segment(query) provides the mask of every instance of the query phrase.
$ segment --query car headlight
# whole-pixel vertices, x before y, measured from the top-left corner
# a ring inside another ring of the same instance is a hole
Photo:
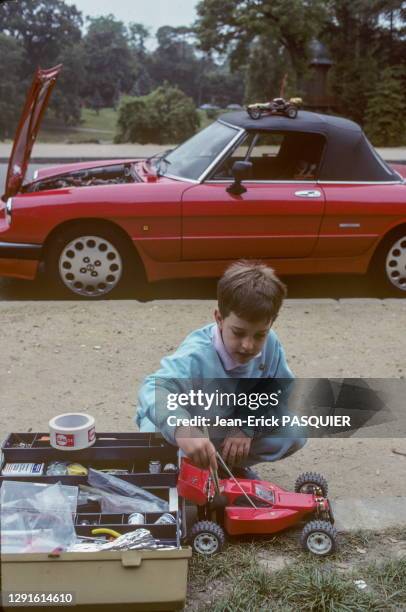
[[[7,201],[6,203],[5,212],[5,216],[8,223],[11,224],[12,218],[12,210],[13,200],[10,196]]]

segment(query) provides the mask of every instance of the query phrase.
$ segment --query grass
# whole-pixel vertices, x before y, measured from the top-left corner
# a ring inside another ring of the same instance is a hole
[[[88,108],[83,108],[81,114],[81,121],[78,126],[70,127],[66,127],[62,121],[58,119],[48,110],[44,118],[42,126],[38,138],[38,142],[49,143],[112,143],[114,139],[118,112],[113,108],[103,108],[98,113]],[[228,111],[216,111],[216,117],[208,118],[206,111],[197,110],[200,120],[200,129],[203,129],[213,122],[217,116]]]
[[[237,543],[226,546],[222,553],[210,559],[193,556],[190,569],[191,595],[204,592],[204,603],[192,609],[202,612],[300,612],[370,612],[397,611],[406,609],[406,557],[365,564],[364,560],[353,556],[352,563],[344,572],[338,568],[343,557],[339,553],[326,559],[311,557],[292,548],[290,539],[280,538],[283,542],[283,548],[275,547],[277,540],[270,542]],[[271,572],[258,561],[265,555],[272,562],[272,556],[280,555],[282,550],[286,554],[287,565],[282,569]],[[351,552],[355,546],[371,544],[372,540],[360,532],[345,542]],[[367,586],[362,591],[354,582],[363,579]]]
[[[46,143],[97,143],[105,142],[109,143],[113,142],[116,127],[117,111],[112,108],[104,108],[97,112],[83,107],[81,115],[81,121],[78,126],[70,127],[65,127],[62,121],[58,120],[49,112],[45,116],[42,127],[39,134],[38,141]]]

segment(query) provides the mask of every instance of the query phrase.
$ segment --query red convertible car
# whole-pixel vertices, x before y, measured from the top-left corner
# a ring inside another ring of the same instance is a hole
[[[172,151],[146,160],[131,159],[67,164],[40,170],[29,183],[24,182],[30,155],[46,105],[60,70],[59,66],[49,70],[38,70],[29,93],[14,143],[0,210],[0,275],[34,280],[42,263],[50,278],[68,293],[88,298],[97,298],[116,294],[133,275],[145,276],[149,281],[186,277],[216,277],[236,258],[260,258],[274,267],[279,274],[372,274],[400,296],[406,296],[406,165],[390,166],[379,157],[357,124],[342,118],[301,111],[294,120],[276,115],[254,121],[244,112],[233,112],[225,115]]]

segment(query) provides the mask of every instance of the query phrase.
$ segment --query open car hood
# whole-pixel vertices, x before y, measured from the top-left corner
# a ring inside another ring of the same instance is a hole
[[[18,126],[9,163],[6,181],[6,191],[2,198],[5,202],[10,197],[15,195],[19,191],[24,180],[31,154],[32,149],[40,126],[41,120],[62,65],[58,65],[53,68],[46,70],[37,69],[30,89],[25,104]]]

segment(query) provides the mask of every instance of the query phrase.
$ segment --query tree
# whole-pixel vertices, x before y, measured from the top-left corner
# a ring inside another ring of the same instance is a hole
[[[16,2],[7,2],[0,5],[0,30],[7,34],[17,42],[23,50],[22,61],[18,67],[19,92],[24,96],[34,73],[38,67],[48,68],[63,61],[64,68],[58,81],[58,85],[50,102],[50,107],[68,123],[77,123],[80,118],[80,87],[82,75],[83,58],[78,48],[80,44],[82,19],[81,14],[74,6],[68,6],[61,0],[40,0],[36,2],[29,0],[20,0]]]
[[[129,45],[126,28],[122,22],[115,20],[112,15],[89,19],[90,24],[84,40],[84,45],[86,57],[87,85],[84,92],[88,99],[93,99],[96,94],[103,100],[103,105],[107,107],[115,106],[121,94],[130,92],[134,84],[137,74],[136,61]]]
[[[81,41],[82,16],[75,6],[69,6],[62,0],[39,0],[35,2],[31,0],[19,0],[4,3],[0,5],[0,30],[22,43],[25,49],[25,73],[31,75],[37,67],[46,61],[49,67],[55,63],[62,48],[68,44],[74,45]]]
[[[164,26],[158,29],[156,36],[158,45],[151,58],[151,76],[156,84],[161,84],[165,81],[180,88],[197,102],[197,92],[198,86],[197,79],[199,71],[199,62],[195,54],[195,49],[192,43],[193,37],[190,28],[180,27]]]
[[[66,125],[74,125],[79,123],[81,118],[82,97],[82,93],[87,81],[87,73],[85,67],[85,53],[82,43],[73,46],[69,45],[62,48],[57,58],[57,63],[63,63],[63,68],[58,78],[58,82],[52,94],[50,107],[55,113],[57,117],[62,119]]]
[[[371,95],[368,101],[365,117],[365,130],[375,146],[398,146],[402,144],[405,133],[406,123],[405,119],[406,105],[402,83],[400,76],[402,71],[398,67],[387,67],[381,74]]]
[[[260,42],[271,41],[280,48],[286,49],[295,75],[298,80],[307,69],[308,46],[313,37],[317,34],[326,16],[326,3],[321,0],[271,0],[201,0],[197,5],[198,20],[195,25],[195,30],[199,39],[201,48],[206,51],[229,55],[233,68],[249,65],[251,46]]]
[[[0,34],[0,74],[3,75],[0,81],[0,139],[7,137],[11,138],[14,134],[16,124],[19,118],[23,102],[23,98],[20,86],[20,76],[24,55],[24,49],[21,43],[4,34]]]
[[[371,91],[371,85],[377,82],[383,69],[392,63],[405,63],[406,53],[404,37],[404,15],[401,10],[404,3],[400,0],[332,0],[322,34],[329,47],[333,61],[333,68],[330,74],[331,88],[341,112],[359,122],[363,122],[368,100],[367,92]]]
[[[151,58],[146,47],[146,42],[150,36],[149,28],[148,30],[143,24],[131,22],[128,27],[128,41],[136,60],[137,66],[137,74],[135,82],[131,91],[131,95],[140,96],[148,94],[153,88],[153,79],[151,75]]]
[[[117,125],[118,129],[115,141],[120,142],[156,143],[161,144],[180,142],[194,134],[199,126],[199,118],[192,100],[176,87],[172,87],[167,82],[146,96],[124,98],[120,104]]]

